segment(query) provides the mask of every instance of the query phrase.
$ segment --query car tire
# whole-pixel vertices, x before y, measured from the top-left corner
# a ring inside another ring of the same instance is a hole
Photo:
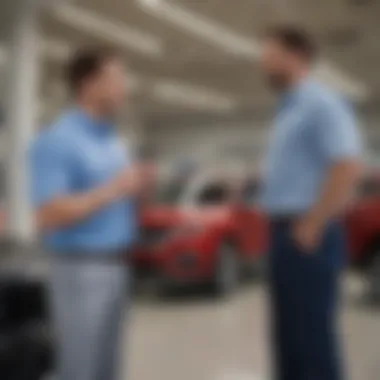
[[[222,298],[233,294],[237,287],[239,283],[240,277],[240,265],[237,253],[232,244],[228,243],[223,243],[219,248],[217,255],[214,276],[212,282],[212,289],[214,294],[218,297]]]

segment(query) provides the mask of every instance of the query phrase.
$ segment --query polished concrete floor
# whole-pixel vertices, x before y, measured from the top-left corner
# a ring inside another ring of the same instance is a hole
[[[259,380],[268,379],[268,349],[266,341],[265,293],[261,285],[251,285],[243,288],[229,301],[213,301],[209,298],[195,295],[185,295],[171,299],[159,299],[146,295],[138,297],[129,314],[129,325],[126,329],[124,341],[128,343],[128,355],[124,352],[123,369],[125,379],[132,380]],[[342,332],[347,359],[349,380],[375,380],[380,378],[380,310],[359,302],[352,290],[356,288],[354,281],[350,279],[345,283],[346,295],[344,299],[344,309],[342,317]]]

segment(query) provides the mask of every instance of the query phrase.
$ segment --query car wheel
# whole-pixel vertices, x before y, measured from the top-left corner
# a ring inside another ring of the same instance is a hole
[[[218,296],[222,297],[227,296],[233,293],[237,286],[239,282],[240,274],[240,267],[236,251],[232,245],[227,243],[225,243],[220,246],[217,257],[214,277],[213,280],[213,287],[214,293]]]

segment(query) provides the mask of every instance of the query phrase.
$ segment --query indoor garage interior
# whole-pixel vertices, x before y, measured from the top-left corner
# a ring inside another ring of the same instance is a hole
[[[1,274],[16,271],[43,281],[49,264],[38,248],[38,237],[33,225],[28,195],[28,146],[39,130],[46,127],[64,110],[70,107],[70,96],[63,79],[63,67],[76,49],[88,45],[107,44],[121,51],[127,68],[128,100],[118,122],[120,136],[136,158],[148,156],[158,168],[158,181],[165,191],[176,176],[188,178],[179,193],[153,195],[151,203],[166,202],[162,209],[176,211],[195,194],[197,185],[212,175],[257,178],[270,134],[276,100],[263,79],[258,66],[261,35],[271,24],[297,22],[307,26],[321,45],[322,55],[312,74],[354,105],[364,139],[368,186],[360,186],[355,202],[361,202],[361,212],[371,196],[371,217],[365,221],[375,232],[355,258],[368,255],[366,270],[359,271],[350,263],[343,279],[342,311],[340,328],[344,343],[348,380],[376,380],[380,378],[380,126],[380,2],[375,0],[47,0],[0,0],[0,79],[1,83],[0,184]],[[169,292],[149,272],[141,279],[136,276],[125,322],[123,372],[126,380],[270,380],[265,272],[265,252],[260,252],[249,279],[240,283],[226,295],[215,294],[191,283],[184,287],[171,284]],[[181,252],[177,264],[198,265],[191,252]],[[244,204],[248,211],[256,208],[256,193]],[[211,189],[198,208],[206,208],[208,199],[219,189]],[[259,228],[247,231],[249,237],[260,235]],[[355,238],[355,223],[349,229],[349,239]],[[42,379],[55,379],[52,368]],[[154,237],[142,235],[141,239]]]

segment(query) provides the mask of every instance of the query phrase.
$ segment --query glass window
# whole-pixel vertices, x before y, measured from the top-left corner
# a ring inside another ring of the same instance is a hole
[[[174,181],[170,183],[167,183],[159,185],[155,198],[158,203],[165,204],[173,205],[178,203],[186,187],[186,181],[181,181],[177,180],[179,181]]]
[[[216,205],[225,203],[229,200],[230,196],[230,192],[228,186],[224,183],[212,183],[205,186],[200,192],[197,198],[197,204],[202,205]]]

